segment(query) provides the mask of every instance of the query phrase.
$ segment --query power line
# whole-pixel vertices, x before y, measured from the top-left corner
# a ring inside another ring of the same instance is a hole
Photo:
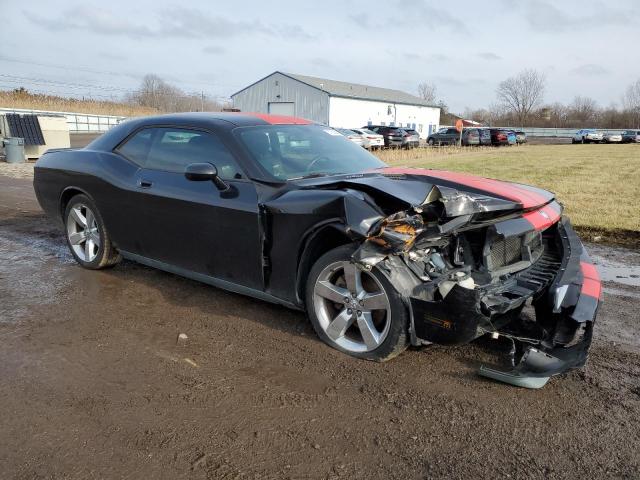
[[[75,66],[71,67],[67,65],[37,62],[0,56],[0,62],[7,62],[25,64],[50,68],[63,69],[68,72],[82,72],[107,75],[130,78],[141,78],[145,75],[141,74],[120,73],[112,71],[104,71]],[[212,87],[227,88],[231,86],[222,84],[193,80],[182,80],[183,82],[188,84],[207,85]],[[169,75],[163,75],[168,77]]]
[[[140,91],[136,89],[122,87],[91,84],[74,83],[23,76],[4,74],[0,74],[0,79],[4,82],[21,86],[28,83],[44,87],[51,87],[56,89],[63,88],[67,88],[76,90],[89,89],[105,92],[118,92],[121,94],[134,94]],[[225,101],[229,99],[225,96],[207,93],[206,96],[218,101]],[[203,91],[181,91],[183,95],[190,96],[195,96],[202,97]],[[15,87],[12,84],[9,88]],[[77,95],[77,92],[72,93]]]

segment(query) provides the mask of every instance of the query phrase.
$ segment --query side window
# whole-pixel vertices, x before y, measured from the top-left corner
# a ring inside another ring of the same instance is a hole
[[[164,127],[144,129],[119,149],[125,156],[129,157],[125,151],[130,142],[134,140],[138,135],[149,134],[151,138],[146,159],[143,164],[145,168],[177,173],[183,173],[186,166],[192,163],[211,163],[215,165],[221,178],[229,180],[242,178],[243,176],[232,154],[217,137],[210,133],[194,130]]]
[[[151,129],[146,129],[138,132],[117,149],[117,151],[128,159],[140,166],[144,166],[151,143],[153,133]]]

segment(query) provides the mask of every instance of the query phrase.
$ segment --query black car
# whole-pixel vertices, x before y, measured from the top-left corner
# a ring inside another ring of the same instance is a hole
[[[440,129],[436,132],[430,135],[427,139],[428,145],[454,145],[460,142],[460,132],[455,128],[449,127],[445,127]]]
[[[627,130],[622,133],[622,143],[640,143],[640,130]]]
[[[491,137],[491,133],[489,128],[478,128],[480,136],[480,145],[483,146],[488,146],[492,145]]]
[[[363,127],[383,136],[385,145],[388,148],[410,148],[410,135],[402,128],[393,126],[375,125]]]
[[[62,222],[70,251],[80,265],[91,270],[114,266],[122,257],[235,292],[305,311],[321,339],[334,348],[359,358],[382,361],[397,355],[410,344],[463,344],[485,334],[506,339],[512,346],[509,360],[515,367],[506,371],[483,367],[482,375],[526,387],[541,387],[551,375],[585,364],[601,290],[598,274],[552,193],[533,187],[437,170],[391,168],[334,130],[291,117],[235,113],[217,114],[199,113],[146,117],[122,122],[82,149],[48,150],[34,166],[34,187],[39,203],[51,217]],[[526,302],[533,302],[537,316],[522,320],[520,313]]]

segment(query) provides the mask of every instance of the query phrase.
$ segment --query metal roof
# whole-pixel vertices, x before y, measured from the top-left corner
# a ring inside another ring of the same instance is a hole
[[[416,105],[439,108],[437,105],[433,105],[418,97],[399,90],[378,87],[334,80],[323,78],[276,71],[239,91],[230,96],[232,97],[261,81],[277,73],[279,73],[325,92],[332,96],[387,102],[388,103],[398,103],[412,105]]]

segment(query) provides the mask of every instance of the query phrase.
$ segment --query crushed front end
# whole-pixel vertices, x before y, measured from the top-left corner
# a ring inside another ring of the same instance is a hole
[[[445,187],[434,187],[422,205],[380,220],[354,255],[354,261],[366,270],[375,266],[385,273],[404,298],[411,314],[411,338],[414,345],[434,343],[449,345],[465,344],[483,335],[507,339],[510,345],[509,359],[510,367],[503,370],[482,365],[479,374],[521,387],[540,388],[554,375],[585,365],[601,295],[600,279],[583,246],[566,217],[562,217],[562,206],[554,200],[528,209],[508,208],[495,198],[456,191]],[[527,303],[535,309],[535,317],[520,315]]]

